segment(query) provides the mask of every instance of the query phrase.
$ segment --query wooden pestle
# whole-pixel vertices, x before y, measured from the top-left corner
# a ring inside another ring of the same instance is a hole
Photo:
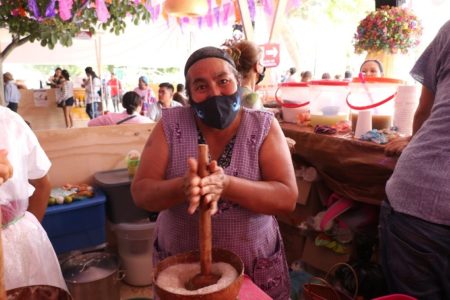
[[[185,285],[186,289],[191,290],[196,290],[217,283],[221,276],[211,273],[212,255],[212,241],[211,218],[209,205],[205,202],[204,197],[201,197],[200,204],[199,233],[200,259],[201,272],[189,280]],[[209,175],[208,166],[209,157],[208,156],[208,146],[204,144],[200,144],[198,148],[198,175],[202,178]]]

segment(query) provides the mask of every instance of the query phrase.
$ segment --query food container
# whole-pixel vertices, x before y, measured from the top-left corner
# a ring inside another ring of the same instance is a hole
[[[92,252],[94,253],[79,254],[71,257],[62,263],[61,267],[64,278],[71,294],[74,300],[84,300],[88,299],[105,300],[120,300],[120,281],[123,277],[122,272],[119,272],[118,261],[115,255],[103,252]]]
[[[364,79],[356,78],[349,84],[349,93],[347,96],[346,102],[351,111],[352,127],[355,131],[358,114],[359,111],[370,110],[372,117],[372,129],[387,129],[391,127],[393,123],[394,109],[394,103],[396,96],[398,86],[404,82],[402,80],[382,77],[368,77]]]
[[[309,113],[310,105],[310,90],[308,84],[303,82],[299,83],[291,82],[279,84],[277,91],[276,89],[275,97],[276,101],[281,105],[283,120],[287,122],[294,123],[298,123],[298,119],[300,114]]]
[[[342,121],[347,121],[349,118],[349,109],[346,103],[346,97],[348,93],[348,82],[333,80],[318,80],[314,81],[310,81],[311,101],[311,126],[322,125],[327,125],[331,126]]]

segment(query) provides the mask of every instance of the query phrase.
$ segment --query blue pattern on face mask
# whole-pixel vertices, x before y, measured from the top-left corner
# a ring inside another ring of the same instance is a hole
[[[234,111],[238,111],[240,107],[240,96],[238,96],[236,100],[236,101],[233,102],[232,106],[232,110]]]

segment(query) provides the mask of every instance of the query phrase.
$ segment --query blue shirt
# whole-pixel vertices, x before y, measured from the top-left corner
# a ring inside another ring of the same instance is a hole
[[[436,224],[450,225],[450,135],[449,131],[450,125],[450,20],[440,30],[435,38],[417,61],[411,72],[413,77],[434,93],[435,97],[430,116],[421,126],[401,155],[398,161],[394,172],[386,186],[386,192],[389,200],[395,211],[411,215]]]
[[[11,103],[19,103],[19,101],[21,97],[21,95],[15,83],[11,81],[10,81],[4,85],[5,99],[6,104]]]

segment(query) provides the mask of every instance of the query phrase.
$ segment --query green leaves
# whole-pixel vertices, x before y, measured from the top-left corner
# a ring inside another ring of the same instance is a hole
[[[0,28],[6,28],[11,35],[21,39],[27,37],[32,42],[38,41],[43,46],[52,49],[59,43],[64,46],[71,46],[73,42],[72,39],[83,30],[86,30],[93,34],[99,29],[108,30],[118,35],[124,32],[126,25],[126,19],[130,18],[132,22],[136,25],[142,21],[149,23],[151,16],[143,4],[136,5],[134,1],[120,0],[113,0],[111,4],[106,4],[111,17],[104,23],[99,23],[96,12],[94,7],[89,7],[90,0],[85,4],[81,1],[75,0],[72,11],[72,18],[67,21],[63,21],[58,14],[51,18],[44,18],[36,19],[33,13],[29,9],[26,1],[7,1],[1,1],[0,10]],[[41,16],[44,12],[50,0],[38,0],[37,2]],[[2,52],[0,55],[0,64],[6,57],[7,53]],[[58,10],[58,1],[55,9]]]

